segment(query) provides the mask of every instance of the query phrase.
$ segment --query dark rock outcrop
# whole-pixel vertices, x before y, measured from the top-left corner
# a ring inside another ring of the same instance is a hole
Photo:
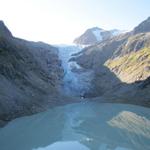
[[[11,33],[5,25],[4,22],[0,20],[0,37],[4,36],[2,37],[8,37],[6,38],[12,37],[12,34]]]

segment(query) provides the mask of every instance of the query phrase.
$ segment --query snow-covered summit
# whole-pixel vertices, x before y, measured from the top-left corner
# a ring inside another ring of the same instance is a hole
[[[105,30],[101,28],[97,27],[93,27],[93,28],[88,29],[80,36],[74,40],[74,43],[78,45],[92,45],[98,42],[100,42],[107,39],[112,37],[115,36],[116,36],[122,33],[123,32],[117,29],[109,30]]]

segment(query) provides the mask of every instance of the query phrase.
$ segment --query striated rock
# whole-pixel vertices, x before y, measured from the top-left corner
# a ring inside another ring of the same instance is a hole
[[[150,45],[150,32],[146,32],[148,33],[141,33],[134,35],[133,36],[130,32],[130,36],[127,38],[126,42],[122,43],[118,49],[117,48],[112,57],[114,58],[119,56],[123,56],[127,54],[130,54],[131,52],[135,52],[140,50],[145,47],[149,47]]]

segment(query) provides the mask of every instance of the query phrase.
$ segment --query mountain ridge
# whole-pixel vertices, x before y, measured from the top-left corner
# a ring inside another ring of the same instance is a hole
[[[141,33],[150,32],[150,17],[147,18],[147,19],[142,22],[137,26],[134,28],[133,33],[134,34]]]
[[[100,97],[106,99],[111,101],[109,102],[115,102],[113,101],[119,102],[137,104],[143,105],[148,107],[150,106],[150,102],[149,100],[150,94],[148,91],[150,90],[149,77],[150,76],[149,69],[149,65],[150,59],[149,55],[150,47],[150,34],[149,30],[150,26],[149,25],[147,30],[147,25],[149,23],[149,18],[141,23],[130,32],[119,35],[106,40],[102,42],[99,42],[94,45],[87,47],[79,54],[74,55],[73,61],[75,61],[84,68],[93,70],[95,74],[94,78],[91,85],[91,90],[89,93],[85,93],[85,97],[95,97],[96,100],[100,99]],[[141,88],[146,84],[145,88]],[[141,26],[143,27],[141,31]]]

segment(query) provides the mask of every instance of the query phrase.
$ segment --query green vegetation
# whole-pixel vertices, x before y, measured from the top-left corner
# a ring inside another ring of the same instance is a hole
[[[143,80],[150,76],[150,48],[145,48],[136,52],[132,52],[124,56],[120,57],[117,58],[112,60],[108,60],[105,64],[105,66],[106,66],[113,71],[122,78],[124,79],[122,80],[132,80],[133,82],[137,80]],[[126,75],[126,79],[125,77]]]

